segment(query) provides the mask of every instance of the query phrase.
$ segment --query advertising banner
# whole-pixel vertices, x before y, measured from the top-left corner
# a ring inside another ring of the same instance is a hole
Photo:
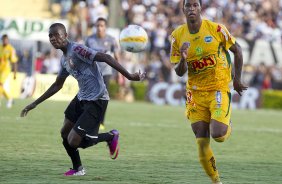
[[[67,21],[65,20],[41,19],[36,19],[16,18],[0,18],[0,35],[7,34],[8,34],[11,39],[21,40],[28,39],[28,40],[43,41],[48,42],[49,40],[48,34],[48,30],[51,24],[57,22],[64,24],[67,29]]]
[[[184,105],[185,105],[186,99],[186,95],[185,86],[184,86],[179,83],[173,83],[159,82],[155,84],[150,88],[148,96],[150,101],[155,104],[160,105],[164,105],[166,104],[175,106]],[[248,90],[244,91],[241,97],[238,95],[236,91],[232,90],[231,91],[232,97],[231,102],[234,110],[235,109],[255,109],[259,108],[261,105],[260,99],[261,101],[261,95],[259,90],[255,88],[249,87]]]
[[[77,94],[78,90],[78,86],[77,82],[73,77],[69,76],[66,80],[62,89],[50,98],[48,99],[53,100],[68,100],[66,101],[72,100],[75,95]],[[43,94],[53,83],[56,79],[57,76],[52,74],[37,74],[35,75],[36,81],[35,90],[32,97],[36,99],[37,98]]]

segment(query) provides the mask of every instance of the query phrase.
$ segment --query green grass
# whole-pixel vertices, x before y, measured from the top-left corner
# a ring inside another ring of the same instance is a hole
[[[87,171],[87,175],[83,177],[63,177],[62,173],[71,167],[70,161],[61,143],[60,132],[64,116],[63,112],[68,104],[67,102],[55,102],[49,101],[45,102],[29,113],[26,118],[19,118],[20,110],[31,101],[22,101],[18,100],[12,110],[8,110],[2,106],[0,110],[0,184],[16,183],[25,184],[41,183],[56,184],[66,183],[125,184],[189,184],[207,184],[211,182],[202,170],[198,161],[195,140],[189,124],[184,115],[184,107],[157,106],[145,103],[126,103],[114,101],[110,102],[107,114],[106,123],[107,129],[117,128],[121,134],[120,140],[121,146],[120,154],[118,160],[110,160],[106,144],[102,143],[88,149],[80,151],[83,163]],[[219,144],[212,141],[212,147],[216,157],[219,170],[224,184],[282,184],[282,111],[260,110],[257,111],[232,111],[233,129],[231,138],[227,142]]]

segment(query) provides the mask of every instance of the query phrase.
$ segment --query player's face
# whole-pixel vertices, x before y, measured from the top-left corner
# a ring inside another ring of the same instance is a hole
[[[186,17],[187,21],[190,21],[191,23],[195,22],[200,19],[201,10],[201,6],[199,0],[185,0],[184,6],[183,7],[183,11]]]
[[[9,41],[7,37],[3,37],[5,38],[2,38],[2,41],[3,45],[7,45],[9,42]]]
[[[49,40],[53,47],[57,49],[60,49],[65,47],[66,43],[67,35],[63,30],[58,27],[53,27],[49,29]]]
[[[98,21],[96,24],[97,34],[103,36],[105,34],[106,30],[106,23],[103,21]]]

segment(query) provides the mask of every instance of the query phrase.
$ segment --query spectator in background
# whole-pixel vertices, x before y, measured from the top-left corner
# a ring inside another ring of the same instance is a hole
[[[67,17],[69,24],[69,33],[68,37],[73,40],[76,40],[77,38],[84,37],[87,33],[87,23],[86,18],[87,20],[87,14],[88,10],[84,1],[77,0],[73,0],[71,8],[67,15]]]
[[[169,57],[166,54],[164,50],[161,50],[159,53],[159,55],[161,63],[161,67],[160,69],[163,81],[168,83],[171,82],[171,72],[172,68]]]
[[[147,76],[148,82],[149,80],[149,84],[148,88],[150,88],[155,84],[160,81],[161,73],[161,67],[162,63],[161,62],[160,55],[156,54],[157,53],[152,53],[149,64],[148,65],[146,69]]]
[[[20,53],[19,58],[19,72],[23,72],[27,74],[27,76],[31,76],[32,74],[32,69],[33,71],[32,65],[33,67],[32,61],[33,57],[32,56],[32,50],[30,49],[25,49]]]
[[[67,17],[69,24],[69,38],[74,40],[77,36],[81,35],[81,22],[79,13],[80,8],[78,3],[73,3],[70,10],[67,15]]]
[[[282,67],[280,66],[281,67],[276,66],[272,66],[271,69],[272,83],[272,87],[273,89],[277,89],[282,90]]]
[[[167,32],[164,25],[161,23],[161,19],[160,21],[157,25],[156,29],[153,31],[153,35],[154,35],[152,39],[153,39],[153,47],[152,49],[158,53],[159,52],[164,48],[165,48],[166,40],[167,36],[168,38]]]
[[[47,51],[45,54],[45,58],[43,62],[43,69],[42,73],[55,74],[57,74],[60,70],[60,61],[57,51],[56,52],[53,48],[51,51]]]
[[[18,60],[15,49],[14,48],[9,42],[9,40],[8,35],[4,34],[2,37],[2,43],[0,46],[0,96],[1,98],[3,94],[6,99],[7,99],[7,108],[11,108],[13,103],[13,99],[12,98],[8,91],[4,88],[4,84],[8,82],[8,78],[10,74],[12,69],[13,69],[14,73],[13,77],[14,81],[16,79],[17,67],[17,62]],[[13,66],[13,67],[11,66],[12,64]]]
[[[44,54],[40,52],[39,53],[38,51],[37,56],[35,60],[35,72],[38,73],[42,73],[43,69]]]
[[[266,71],[266,67],[264,63],[265,62],[261,62],[259,66],[257,68],[252,80],[251,79],[250,86],[260,89],[262,89],[264,80],[265,79]]]
[[[118,75],[117,81],[119,85],[119,90],[117,96],[118,99],[125,100],[126,102],[130,102],[134,101],[133,89],[132,89],[131,85],[131,81],[125,79],[125,77],[121,75]],[[129,52],[122,51],[120,60],[121,64],[127,71],[131,72],[136,70],[136,62],[139,62],[135,55]]]
[[[60,0],[61,10],[61,16],[62,18],[66,18],[67,15],[70,10],[71,10],[72,6],[72,0]]]
[[[107,20],[109,15],[108,10],[106,6],[99,1],[101,0],[87,0],[88,10],[88,14],[89,20],[88,25],[91,27],[97,22],[98,18],[102,17],[103,18]]]
[[[267,68],[266,71],[262,85],[262,88],[263,90],[272,89],[272,77],[271,73],[270,68]]]

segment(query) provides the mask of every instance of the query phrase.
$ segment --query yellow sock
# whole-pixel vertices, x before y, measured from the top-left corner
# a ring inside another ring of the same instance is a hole
[[[210,138],[197,138],[198,149],[199,157],[200,162],[203,168],[207,174],[211,179],[214,182],[218,182],[220,181],[218,172],[216,167],[216,163],[212,150],[210,146]]]
[[[232,130],[231,126],[229,123],[227,131],[225,135],[221,137],[215,138],[213,139],[217,142],[223,142],[229,138],[231,134],[231,130]]]

